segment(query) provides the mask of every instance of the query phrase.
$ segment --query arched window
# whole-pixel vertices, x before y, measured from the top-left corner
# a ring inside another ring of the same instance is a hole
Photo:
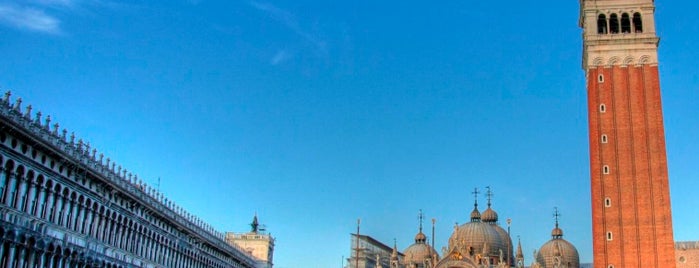
[[[611,35],[612,34],[618,34],[620,29],[619,28],[619,22],[617,14],[611,14],[610,17],[609,25]]]
[[[631,33],[631,21],[629,16],[627,13],[623,13],[622,15],[621,22],[621,29],[622,33]]]
[[[634,13],[633,18],[634,32],[638,33],[642,33],[643,31],[643,27],[642,23],[641,14],[639,13]]]
[[[598,34],[606,34],[608,33],[607,22],[606,16],[604,14],[600,14],[598,18],[597,24],[597,28]]]

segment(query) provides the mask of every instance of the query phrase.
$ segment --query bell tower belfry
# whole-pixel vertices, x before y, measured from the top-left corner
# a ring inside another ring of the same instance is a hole
[[[675,268],[671,210],[665,141],[662,115],[657,52],[659,40],[655,30],[654,13],[654,0],[580,0],[580,25],[583,29],[583,67],[587,79],[593,241],[594,268],[649,267]]]

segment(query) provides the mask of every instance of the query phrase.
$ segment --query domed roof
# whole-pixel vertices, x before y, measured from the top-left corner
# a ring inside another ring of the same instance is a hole
[[[490,207],[488,207],[481,215],[481,219],[483,222],[492,223],[496,223],[498,220],[498,214]]]
[[[429,245],[425,243],[421,242],[416,242],[418,243],[413,244],[404,250],[403,253],[404,254],[403,261],[404,264],[413,264],[411,263],[419,264],[423,264],[426,259],[430,259],[434,256],[439,259],[437,252]]]
[[[481,215],[476,206],[472,212],[471,211],[470,217],[471,221],[480,221],[481,217]]]
[[[483,222],[492,223],[497,223],[498,219],[498,214],[491,207],[491,201],[493,194],[490,187],[488,187],[490,186],[486,187],[487,191],[486,193],[487,197],[487,209],[482,213],[481,218]]]
[[[563,230],[557,227],[553,229],[551,235],[553,236],[551,237],[557,238],[561,238],[563,235]]]
[[[505,248],[502,249],[502,252],[506,255],[503,257],[507,258],[508,256],[512,259],[510,259],[511,265],[514,264],[513,250],[514,250],[511,238],[507,231],[503,228],[500,226],[495,224],[491,224],[491,225],[499,235],[500,236],[500,240],[504,243]],[[508,253],[509,250],[509,255]]]
[[[434,261],[433,257],[437,259],[439,258],[439,256],[434,248],[426,243],[427,239],[426,235],[422,231],[422,223],[423,217],[422,210],[420,210],[419,217],[419,230],[415,237],[415,243],[410,246],[403,251],[404,256],[403,260],[403,264],[409,265],[410,264],[416,264],[421,265],[425,263],[425,260],[429,260]]]
[[[556,207],[554,215],[556,218],[555,228],[551,231],[552,239],[543,245],[540,249],[536,257],[536,261],[546,267],[554,267],[564,265],[567,267],[579,267],[579,255],[577,249],[569,242],[562,238],[563,236],[563,230],[559,228],[558,219],[560,215]]]
[[[449,239],[449,247],[452,248],[456,247],[462,250],[462,254],[468,256],[474,254],[479,254],[483,253],[483,249],[487,244],[487,254],[491,256],[495,256],[499,255],[499,251],[507,252],[507,245],[495,228],[490,224],[478,221],[473,221],[462,225],[457,228]]]
[[[567,267],[580,267],[578,250],[569,242],[561,238],[554,238],[543,245],[540,249],[536,257],[536,261],[546,267],[555,267],[555,264],[564,265]]]
[[[427,239],[426,235],[424,234],[420,231],[415,237],[415,242],[418,243],[418,242],[425,243]]]

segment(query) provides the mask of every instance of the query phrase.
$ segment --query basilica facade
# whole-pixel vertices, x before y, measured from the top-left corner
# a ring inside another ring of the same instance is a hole
[[[487,209],[480,211],[476,201],[468,222],[455,226],[446,246],[439,254],[433,247],[434,241],[430,244],[426,236],[423,232],[422,219],[422,212],[420,212],[420,224],[413,243],[401,252],[394,243],[393,249],[390,255],[386,251],[366,250],[361,246],[353,246],[351,256],[348,260],[348,268],[508,268],[512,267],[525,268],[525,261],[523,251],[519,241],[516,248],[513,245],[510,233],[500,225],[499,216],[492,206],[491,201],[492,192],[488,189],[488,196]],[[544,244],[536,251],[535,257],[527,267],[538,268],[580,268],[579,254],[575,246],[563,238],[563,231],[559,226],[557,209],[555,226],[551,233],[551,239]],[[376,244],[384,245],[378,241]]]
[[[31,106],[23,107],[21,99],[12,100],[9,91],[0,102],[0,267],[16,268],[51,267],[188,267],[245,268],[262,267],[259,260],[234,244],[226,243],[224,233],[219,232],[202,220],[173,203],[153,188],[142,182],[138,177],[97,152],[90,144],[63,130],[47,116],[43,118],[41,112],[33,113]],[[264,263],[266,268],[272,265]]]

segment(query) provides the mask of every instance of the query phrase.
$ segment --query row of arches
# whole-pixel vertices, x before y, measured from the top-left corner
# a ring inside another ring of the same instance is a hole
[[[0,153],[0,208],[7,208],[32,218],[44,221],[110,246],[148,262],[169,267],[231,267],[231,263],[237,263],[229,257],[203,243],[194,245],[192,238],[182,233],[176,234],[171,233],[172,228],[163,228],[167,224],[146,212],[140,217],[117,206],[106,206],[97,194],[77,191],[75,186],[60,183],[48,175],[27,167]],[[10,256],[2,255],[3,260]]]
[[[615,13],[610,14],[608,18],[605,14],[599,14],[597,20],[597,33],[600,34],[639,33],[643,33],[643,26],[642,17],[640,13],[637,12],[630,16],[629,13],[622,13],[620,16]]]
[[[127,266],[125,263],[105,256],[99,256],[84,249],[67,246],[51,237],[45,237],[37,234],[25,232],[8,226],[4,224],[0,228],[0,263],[0,267],[21,268],[66,268],[70,267],[87,268],[95,267],[110,268],[123,268]]]

